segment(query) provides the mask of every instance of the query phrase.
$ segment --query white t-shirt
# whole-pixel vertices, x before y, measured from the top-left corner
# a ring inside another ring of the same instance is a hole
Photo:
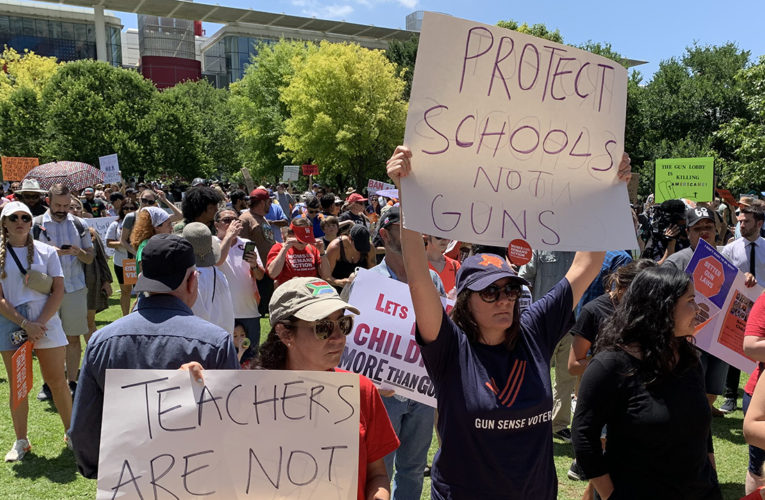
[[[106,234],[106,239],[120,241],[124,221],[116,220],[109,225]],[[122,263],[124,259],[127,259],[127,252],[121,247],[114,249],[114,255],[113,257],[114,265],[122,267]]]
[[[24,285],[24,277],[10,254],[10,246],[8,246],[5,264],[6,277],[0,280],[4,297],[15,307],[25,304],[30,308],[27,314],[29,320],[35,320],[42,311],[49,296],[35,291]],[[53,277],[64,277],[59,257],[54,247],[39,241],[34,241],[34,254],[31,269],[48,274]],[[35,344],[35,348],[51,348],[66,345],[67,340],[57,311],[46,324],[46,336]],[[26,247],[12,247],[23,268],[28,269],[27,258],[28,252]]]
[[[232,243],[227,259],[219,268],[227,278],[233,303],[234,318],[252,318],[261,317],[258,308],[258,303],[256,299],[257,283],[251,276],[249,263],[243,259],[245,245],[249,240],[237,237],[236,241]],[[263,264],[256,250],[257,264],[263,268]]]
[[[234,325],[234,313],[229,284],[224,274],[215,267],[198,267],[198,295],[194,304],[191,308],[195,315],[212,323],[219,326],[233,335]]]
[[[24,277],[11,255],[11,247],[8,246],[5,264],[6,277],[0,280],[5,298],[12,304],[16,306],[35,301],[47,301],[48,296],[35,291],[24,285]],[[39,241],[34,241],[34,254],[31,269],[47,274],[53,277],[63,277],[63,272],[59,258],[54,247]],[[27,270],[27,246],[12,248],[22,266]]]

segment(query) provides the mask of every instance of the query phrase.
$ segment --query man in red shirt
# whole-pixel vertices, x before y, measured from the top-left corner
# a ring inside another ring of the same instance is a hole
[[[325,279],[329,275],[326,259],[321,258],[324,254],[323,242],[314,238],[310,221],[305,218],[294,218],[290,225],[284,243],[277,243],[271,248],[267,258],[267,272],[274,279],[275,288],[294,277],[321,277]]]

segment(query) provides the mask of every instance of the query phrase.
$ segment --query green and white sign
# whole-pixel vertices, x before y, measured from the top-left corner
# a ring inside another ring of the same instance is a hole
[[[708,202],[713,200],[714,192],[714,160],[711,156],[701,158],[691,158],[657,159],[655,163],[655,202],[660,203],[666,200],[683,198],[699,202]]]

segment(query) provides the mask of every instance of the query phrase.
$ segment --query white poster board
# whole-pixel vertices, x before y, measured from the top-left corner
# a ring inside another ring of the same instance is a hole
[[[406,125],[405,143],[412,151],[413,173],[402,180],[404,226],[421,232],[455,240],[503,246],[517,238],[525,239],[533,248],[557,250],[600,250],[637,247],[625,183],[617,181],[617,169],[623,153],[627,82],[627,70],[611,60],[577,49],[501,28],[426,11],[423,22]]]
[[[159,491],[161,498],[189,498],[197,496],[225,499],[249,498],[266,499],[294,498],[356,500],[357,494],[359,427],[359,378],[355,374],[310,371],[210,370],[204,372],[205,386],[192,382],[190,373],[177,370],[107,370],[98,475],[97,499],[128,499],[151,498]]]
[[[83,218],[82,220],[90,227],[94,228],[99,235],[103,243],[106,255],[111,258],[114,254],[114,249],[108,247],[107,244],[106,235],[108,228],[112,222],[119,218],[115,216],[107,216],[109,217],[89,218]]]
[[[371,197],[371,196],[375,196],[377,191],[384,190],[388,190],[395,189],[395,185],[393,184],[383,182],[377,180],[369,179],[367,187],[367,195]]]
[[[348,301],[362,312],[356,317],[353,332],[348,336],[340,367],[367,376],[381,389],[393,389],[398,394],[436,408],[435,390],[425,368],[420,351],[414,335],[415,318],[408,285],[393,279],[387,278],[373,271],[358,269]],[[447,311],[452,308],[454,301],[443,298]]]
[[[291,182],[298,181],[300,174],[302,168],[298,165],[284,165],[283,170],[282,182]]]
[[[120,182],[121,176],[117,153],[99,157],[99,162],[100,168],[105,174],[104,183],[108,184],[112,184]]]
[[[695,345],[699,348],[748,373],[752,373],[757,363],[743,353],[743,341],[747,318],[754,303],[764,290],[759,284],[747,289],[745,285],[745,276],[713,247],[701,239],[685,272],[692,277],[696,294],[695,299],[700,308],[697,317],[698,324],[696,328]]]

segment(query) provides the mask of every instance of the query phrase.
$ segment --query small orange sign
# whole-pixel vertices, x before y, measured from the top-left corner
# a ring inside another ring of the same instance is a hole
[[[526,264],[531,260],[532,254],[532,250],[529,244],[524,239],[515,239],[508,245],[507,253],[508,257],[513,264],[517,266],[521,266]]]
[[[21,181],[31,169],[39,165],[39,159],[30,157],[7,157],[3,156],[0,159],[2,166],[3,181]]]
[[[122,266],[123,276],[123,280],[124,284],[135,285],[137,281],[136,263],[136,259],[123,259]]]
[[[12,406],[15,411],[18,406],[27,396],[32,389],[33,384],[32,363],[32,345],[29,341],[25,341],[16,351],[12,357],[11,392],[12,390]]]
[[[720,292],[725,281],[725,275],[721,263],[711,255],[700,260],[693,273],[693,279],[696,290],[708,298],[716,295]]]

